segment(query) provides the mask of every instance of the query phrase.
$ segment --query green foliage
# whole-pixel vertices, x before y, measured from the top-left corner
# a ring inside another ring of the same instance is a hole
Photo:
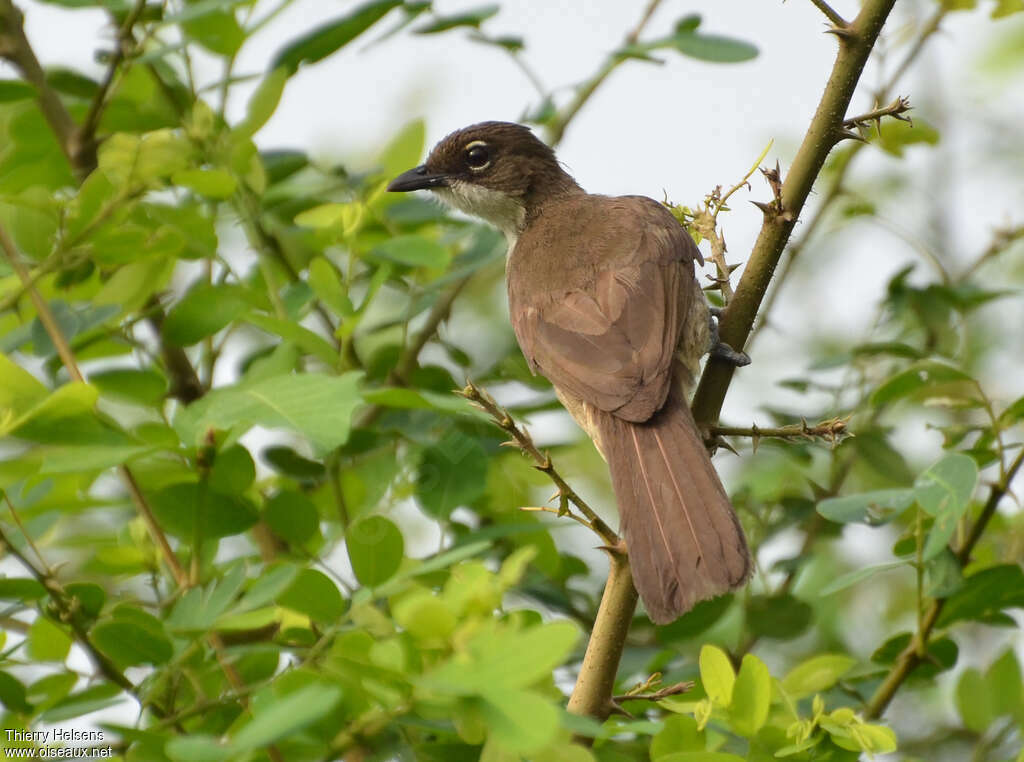
[[[101,722],[125,760],[401,759],[566,762],[846,761],[894,750],[897,734],[871,717],[879,684],[910,664],[900,691],[928,694],[919,704],[946,707],[982,760],[997,740],[1018,739],[1024,722],[1020,664],[1008,645],[980,658],[968,626],[1004,637],[1024,603],[1019,515],[1002,510],[1021,442],[1024,399],[1012,380],[992,381],[999,336],[986,311],[1019,298],[1019,270],[982,278],[1017,238],[991,249],[974,267],[896,272],[879,298],[881,316],[869,336],[808,340],[807,373],[785,384],[802,398],[800,410],[760,410],[781,425],[851,413],[852,437],[830,449],[799,440],[745,452],[730,484],[753,547],[786,547],[796,531],[808,538],[801,552],[762,569],[749,589],[704,602],[665,628],[635,617],[613,692],[634,718],[577,718],[563,709],[598,607],[597,580],[605,571],[562,520],[518,508],[543,505],[552,487],[518,452],[502,449],[506,435],[453,391],[467,377],[496,388],[516,387],[516,416],[558,409],[548,382],[531,375],[493,298],[503,278],[504,237],[422,200],[385,194],[386,180],[424,159],[426,124],[409,120],[367,157],[330,165],[298,149],[274,150],[260,140],[300,68],[367,45],[401,45],[410,33],[443,51],[447,34],[465,35],[503,56],[520,56],[528,41],[486,32],[500,6],[484,5],[444,16],[427,1],[373,0],[318,19],[253,71],[235,70],[265,25],[274,39],[277,4],[245,0],[141,4],[117,0],[48,0],[54,14],[89,7],[122,32],[95,42],[108,78],[49,64],[39,80],[12,66],[0,87],[0,219],[29,278],[0,257],[0,541],[6,549],[0,690],[6,728]],[[713,64],[748,61],[759,53],[752,43],[705,31],[699,16],[686,16],[661,33],[636,34],[582,85],[544,93],[528,112],[536,124],[564,129],[573,95],[585,98],[613,68],[672,52]],[[550,443],[561,473],[610,506],[603,466],[590,444],[567,438]],[[883,121],[876,142],[886,163],[939,145],[945,123]],[[840,226],[894,213],[887,175],[838,192]],[[833,551],[841,530],[856,523],[893,554],[866,565]],[[1018,32],[997,45],[988,69],[1015,70]],[[903,428],[925,419],[942,440],[925,455]],[[59,143],[54,103],[86,138],[79,146]],[[650,698],[660,686],[691,681],[694,691]],[[224,81],[196,84],[196,72],[213,62]],[[239,103],[245,81],[254,86],[239,117],[219,99]],[[987,10],[1002,17],[1022,7],[1002,0]],[[459,322],[439,330],[454,303]],[[370,76],[353,57],[350,76]],[[828,372],[843,366],[842,389]]]

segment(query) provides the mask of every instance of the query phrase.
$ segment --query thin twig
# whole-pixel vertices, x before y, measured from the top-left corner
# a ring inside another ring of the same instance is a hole
[[[848,118],[842,122],[843,127],[850,128],[859,127],[871,122],[879,123],[882,118],[889,117],[910,123],[912,123],[910,118],[903,115],[911,108],[908,97],[899,96],[886,106],[877,108],[863,114],[854,117]]]
[[[799,439],[812,440],[818,438],[825,440],[834,445],[842,441],[849,435],[847,425],[851,416],[840,418],[834,418],[821,421],[811,426],[804,419],[800,423],[777,427],[760,427],[755,424],[748,427],[713,425],[707,428],[711,437],[720,436],[745,437],[752,439],[755,451],[760,438],[777,438],[787,440]]]
[[[565,515],[571,502],[585,515],[590,527],[609,546],[619,546],[620,538],[601,518],[570,486],[554,468],[549,454],[540,452],[527,432],[518,426],[507,410],[501,408],[489,394],[472,383],[468,382],[463,390],[456,392],[490,415],[495,424],[508,433],[512,438],[511,442],[534,461],[536,468],[546,474],[558,488],[561,515]]]

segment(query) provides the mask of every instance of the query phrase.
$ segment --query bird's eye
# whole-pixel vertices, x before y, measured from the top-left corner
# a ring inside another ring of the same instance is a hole
[[[472,170],[478,171],[484,169],[489,165],[491,158],[490,152],[486,145],[481,143],[475,143],[468,146],[465,153],[465,158],[467,166]]]

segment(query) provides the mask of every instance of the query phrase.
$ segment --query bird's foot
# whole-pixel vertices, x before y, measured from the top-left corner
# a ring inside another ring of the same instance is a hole
[[[710,346],[709,355],[736,367],[741,367],[751,364],[751,359],[745,352],[737,351],[727,344],[721,341],[719,335],[718,320],[722,313],[722,308],[710,307]]]

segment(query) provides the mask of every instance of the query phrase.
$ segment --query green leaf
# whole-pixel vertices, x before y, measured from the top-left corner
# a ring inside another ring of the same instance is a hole
[[[459,27],[467,27],[478,29],[482,22],[496,15],[501,8],[498,4],[481,6],[458,14],[446,16],[435,16],[434,20],[413,30],[415,34],[425,35],[438,33]]]
[[[237,185],[235,178],[227,171],[222,169],[185,169],[174,173],[171,178],[174,184],[187,188],[203,196],[215,199],[223,199],[228,198],[235,192]]]
[[[767,666],[757,657],[751,654],[745,654],[733,690],[732,701],[729,708],[729,716],[732,727],[738,734],[749,738],[755,735],[764,725],[767,720],[771,701],[772,679]]]
[[[25,412],[47,397],[49,393],[48,388],[27,371],[3,354],[0,354],[0,412],[5,414]]]
[[[39,599],[46,595],[46,589],[37,580],[29,578],[2,578],[0,582],[0,600],[7,600],[25,602]]]
[[[320,61],[343,47],[367,30],[394,8],[402,4],[402,0],[375,0],[360,6],[349,14],[319,26],[285,46],[275,57],[270,69],[285,68],[290,75],[295,73],[301,64]]]
[[[427,267],[441,269],[448,266],[451,256],[450,251],[435,241],[418,235],[403,235],[388,239],[372,249],[371,253],[374,257],[412,267]]]
[[[709,699],[717,705],[728,708],[732,700],[736,676],[728,656],[718,647],[705,644],[701,649],[699,657],[699,664],[701,681]]]
[[[329,342],[319,335],[295,322],[257,313],[250,313],[244,317],[245,321],[267,332],[278,336],[293,344],[307,353],[316,357],[329,367],[336,366],[338,359],[338,352]]]
[[[27,636],[27,651],[32,660],[45,662],[62,662],[67,658],[72,641],[71,637],[62,629],[44,616],[38,616],[29,628]]]
[[[888,119],[882,120],[880,128],[880,136],[877,142],[880,148],[893,156],[902,157],[907,146],[918,144],[934,145],[938,143],[940,138],[938,130],[925,122],[915,118],[913,123],[899,120]]]
[[[22,683],[7,672],[0,671],[0,703],[9,711],[26,714],[32,711],[32,706],[26,701],[26,688]]]
[[[270,120],[277,108],[289,76],[288,70],[283,67],[277,67],[268,72],[251,96],[248,102],[246,115],[243,121],[236,126],[236,131],[250,138],[257,132]]]
[[[706,744],[702,732],[698,730],[696,721],[692,716],[684,715],[672,715],[665,718],[663,729],[654,736],[651,742],[649,753],[652,762],[659,762],[675,753],[682,751],[704,750]]]
[[[314,569],[304,569],[299,572],[294,581],[284,593],[276,601],[281,605],[306,615],[318,622],[328,624],[335,622],[345,610],[346,605],[335,583],[323,573]]]
[[[952,668],[956,664],[959,654],[958,645],[948,637],[929,639],[926,658],[922,659],[911,675],[916,680],[930,680],[940,673]],[[875,663],[888,666],[896,663],[900,656],[910,644],[912,639],[911,633],[905,632],[891,638],[887,641],[872,654],[871,659]]]
[[[938,516],[946,511],[956,513],[958,518],[967,508],[978,478],[978,469],[974,459],[960,453],[950,453],[924,471],[915,484],[915,497],[923,509],[931,516]]]
[[[285,696],[264,704],[254,705],[254,717],[234,734],[231,744],[235,749],[244,750],[264,749],[268,746],[327,716],[338,703],[342,696],[341,687],[320,683],[311,683]]]
[[[455,614],[445,601],[431,594],[425,593],[401,601],[394,609],[395,622],[416,639],[442,643],[448,639],[458,624]]]
[[[117,133],[104,140],[99,149],[99,166],[115,186],[149,185],[187,167],[192,155],[192,148],[185,138],[167,129],[153,131],[140,136],[124,133]]]
[[[250,454],[244,446],[235,444],[227,447],[216,453],[207,481],[209,488],[224,495],[240,495],[246,491],[256,478],[255,465]]]
[[[179,413],[173,424],[184,442],[199,443],[209,429],[230,429],[237,426],[248,428],[254,425],[291,430],[304,436],[321,452],[326,452],[347,442],[353,412],[361,403],[358,392],[361,372],[350,372],[340,376],[312,373],[277,376],[214,390]]]
[[[999,419],[1000,424],[1006,427],[1010,426],[1024,419],[1024,395],[1010,405],[1000,414]]]
[[[993,697],[980,672],[972,667],[965,670],[961,675],[956,687],[956,704],[966,727],[978,733],[982,733],[988,730],[994,718],[992,703]]]
[[[319,515],[315,505],[304,494],[283,489],[266,502],[263,515],[264,520],[274,533],[291,544],[301,546],[319,533]]]
[[[532,627],[523,631],[515,631],[506,627],[486,628],[476,633],[466,645],[465,652],[441,664],[420,678],[423,684],[438,694],[459,696],[486,695],[529,687],[543,678],[549,677],[553,669],[561,664],[571,651],[579,637],[579,630],[572,622],[558,621]]]
[[[198,483],[187,482],[172,485],[152,494],[150,500],[153,512],[167,531],[185,541],[192,541],[197,533],[204,540],[240,534],[254,525],[259,518],[253,506],[241,498],[216,492]]]
[[[13,79],[0,80],[0,103],[6,103],[33,98],[37,95],[36,89],[31,85],[21,80]]]
[[[454,430],[446,436],[439,446],[426,448],[421,454],[417,468],[415,487],[417,498],[427,513],[436,518],[446,518],[457,507],[469,504],[484,494],[487,486],[488,460],[482,445],[475,439]]]
[[[94,626],[90,632],[90,639],[95,646],[121,668],[143,664],[161,665],[169,661],[173,653],[172,644],[164,632],[161,621],[137,609],[133,617],[118,616],[117,612],[114,619],[101,622]]]
[[[781,686],[792,698],[797,699],[824,691],[830,688],[858,662],[855,658],[841,654],[823,654],[811,658],[794,667],[781,681]]]
[[[533,691],[523,690],[497,690],[488,693],[479,706],[491,736],[502,748],[511,752],[529,754],[547,745],[554,739],[559,727],[559,715],[553,704]]]
[[[942,362],[928,360],[917,363],[889,378],[871,395],[871,403],[877,407],[947,384],[972,383],[972,378],[960,369]]]
[[[309,284],[318,298],[334,311],[338,316],[349,317],[353,315],[354,309],[348,295],[347,290],[342,284],[337,270],[325,257],[317,257],[310,262],[308,280]]]
[[[181,25],[187,35],[211,52],[223,56],[232,57],[238,52],[246,38],[246,34],[239,24],[233,12],[225,11],[213,11],[183,22]]]
[[[391,139],[378,158],[377,163],[388,178],[392,178],[418,164],[424,150],[425,142],[425,122],[421,119],[416,119],[407,124]]]
[[[1007,648],[1000,657],[991,663],[984,676],[985,682],[992,700],[992,708],[994,716],[1019,716],[1020,711],[1024,706],[1024,680],[1022,680],[1021,667],[1012,648]]]
[[[186,736],[174,736],[167,741],[165,749],[166,753],[173,762],[223,762],[233,755],[230,749],[212,736],[197,733]]]
[[[839,576],[820,591],[820,596],[828,596],[860,582],[878,573],[902,567],[908,567],[913,559],[907,559],[867,566]]]
[[[1016,564],[1002,564],[979,571],[965,578],[964,587],[947,600],[936,626],[943,628],[957,621],[968,619],[991,623],[1008,624],[1007,617],[1001,613],[1004,608],[1024,608],[1024,571]]]
[[[157,405],[163,400],[168,390],[167,378],[153,366],[145,369],[111,369],[90,374],[89,381],[99,389],[102,394],[146,405]]]
[[[813,612],[810,605],[787,592],[781,595],[755,595],[750,597],[747,604],[746,618],[747,626],[754,635],[782,640],[795,638],[804,632],[810,624]]]
[[[207,631],[213,624],[227,609],[245,582],[245,571],[243,563],[236,563],[230,566],[222,578],[212,581],[202,588],[192,588],[179,599],[172,609],[165,623],[169,630],[176,633],[193,633]]]
[[[188,346],[216,333],[241,316],[250,306],[241,288],[229,284],[215,285],[201,283],[189,291],[180,301],[171,308],[162,327],[162,333],[165,340],[175,346]]]
[[[743,757],[728,753],[722,752],[693,751],[670,754],[662,757],[657,762],[746,762]]]
[[[57,723],[102,709],[122,701],[122,689],[118,686],[108,683],[99,683],[64,698],[40,716],[40,721],[47,723]]]
[[[349,558],[354,572],[360,583],[368,587],[376,587],[391,578],[400,566],[404,550],[404,541],[400,530],[393,522],[382,516],[370,516],[356,522],[349,527],[346,533],[346,542]]]
[[[734,63],[746,61],[755,58],[758,54],[757,47],[747,42],[724,36],[699,32],[700,16],[692,15],[681,20],[677,25],[673,35],[657,40],[632,46],[619,52],[620,55],[643,55],[652,50],[672,48],[690,57],[714,63]]]
[[[912,489],[886,489],[839,497],[829,498],[818,503],[817,512],[825,518],[838,523],[865,522],[873,525],[882,524],[896,517],[914,502],[915,494]]]

